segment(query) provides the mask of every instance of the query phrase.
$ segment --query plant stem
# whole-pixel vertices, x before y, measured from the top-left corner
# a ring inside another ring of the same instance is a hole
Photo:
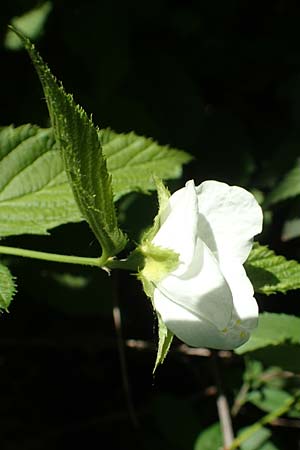
[[[104,266],[106,261],[103,261],[101,257],[97,258],[83,257],[76,256],[51,253],[24,249],[14,247],[0,246],[0,254],[4,254],[29,258],[42,260],[62,263],[77,264],[91,266],[99,267],[100,268]]]
[[[84,257],[51,253],[20,248],[4,246],[0,246],[0,255],[3,254],[47,261],[80,265],[93,266],[109,271],[109,269],[120,269],[132,271],[136,271],[141,264],[141,260],[140,256],[134,253],[130,255],[128,259],[118,260],[113,257],[107,257],[104,255],[100,257]]]

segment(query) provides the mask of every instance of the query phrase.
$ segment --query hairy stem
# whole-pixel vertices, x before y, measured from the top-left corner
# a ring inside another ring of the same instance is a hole
[[[129,255],[128,259],[119,260],[112,257],[107,257],[104,255],[100,257],[84,257],[44,252],[14,247],[0,246],[0,254],[3,254],[47,261],[53,262],[73,264],[98,267],[105,270],[114,269],[120,269],[132,271],[137,271],[138,267],[142,264],[140,256],[134,255],[135,256]]]
[[[82,257],[70,255],[57,254],[19,248],[14,247],[0,246],[0,254],[4,254],[29,258],[42,260],[62,263],[77,264],[84,265],[88,266],[103,267],[106,261],[103,261],[101,257],[98,258]]]

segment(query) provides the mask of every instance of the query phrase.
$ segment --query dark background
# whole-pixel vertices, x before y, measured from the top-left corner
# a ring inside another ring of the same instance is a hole
[[[299,155],[300,139],[298,116],[300,109],[300,10],[298,1],[225,0],[171,1],[60,1],[56,0],[37,47],[53,72],[101,127],[109,126],[119,132],[132,130],[193,154],[196,160],[184,169],[183,180],[169,184],[173,190],[190,177],[198,183],[211,178],[268,192],[292,166]],[[129,380],[139,425],[136,431],[128,417],[112,315],[112,299],[118,297],[122,309],[124,338],[144,339],[154,343],[155,327],[151,308],[135,277],[120,273],[109,278],[96,270],[11,259],[11,269],[18,279],[18,293],[10,308],[10,314],[3,314],[0,323],[0,428],[1,450],[12,450],[104,448],[189,450],[199,432],[217,419],[214,391],[207,388],[214,384],[209,361],[205,358],[187,357],[173,351],[155,377],[151,375],[155,357],[154,351],[126,350]],[[49,127],[48,115],[40,84],[26,53],[7,51],[2,45],[0,50],[1,78],[1,125],[31,123]],[[89,256],[99,255],[99,247],[85,223],[55,228],[48,237],[24,237],[6,239],[8,245]],[[122,200],[119,205],[123,228],[136,239],[143,227],[149,224],[155,213],[156,197],[135,196],[129,206]],[[279,237],[287,206],[281,205],[263,235],[261,240],[286,256],[300,258],[298,240],[283,244]],[[2,2],[0,20],[1,44],[10,19],[37,5],[35,1],[10,0]],[[222,363],[223,380],[230,399],[241,380],[243,360],[234,358]],[[296,294],[259,301],[262,310],[298,312]],[[282,430],[275,432],[276,443],[284,448],[286,436]],[[235,427],[252,421],[251,410],[246,418],[241,415]]]

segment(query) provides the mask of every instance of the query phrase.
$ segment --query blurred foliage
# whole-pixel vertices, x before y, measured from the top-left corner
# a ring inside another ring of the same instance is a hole
[[[299,156],[300,66],[299,9],[298,0],[237,1],[155,0],[141,3],[136,0],[104,2],[100,1],[52,0],[52,9],[36,36],[38,47],[51,68],[78,103],[93,114],[95,123],[123,132],[135,131],[138,135],[151,136],[160,143],[186,150],[194,155],[196,161],[184,170],[183,181],[193,177],[197,183],[212,178],[254,189],[267,199],[285,183]],[[123,317],[123,338],[153,340],[152,313],[134,278],[121,273],[113,280],[95,270],[62,268],[55,264],[28,262],[14,258],[7,261],[20,281],[18,297],[12,304],[10,315],[2,315],[0,331],[1,396],[0,411],[2,422],[1,449],[6,450],[85,448],[104,445],[108,440],[110,448],[217,450],[220,440],[216,409],[212,375],[207,358],[191,357],[174,351],[153,380],[151,374],[155,353],[127,348],[128,372],[140,429],[133,429],[126,407],[111,311],[114,296],[119,295]],[[221,361],[224,387],[235,410],[234,423],[236,433],[258,420],[284,397],[293,399],[294,403],[287,416],[299,417],[298,400],[299,344],[283,343],[278,346],[271,345],[248,353],[245,373],[242,358],[232,357]],[[43,5],[35,0],[12,0],[2,2],[0,16],[2,125],[35,123],[42,127],[49,126],[48,114],[37,78],[24,51],[12,52],[5,45],[8,23]],[[89,256],[98,256],[99,248],[85,223],[54,228],[50,236],[12,236],[5,241],[10,245]],[[278,204],[266,204],[268,224],[260,240],[288,258],[300,261],[299,230],[287,231],[288,220],[300,218],[298,197],[291,199],[285,195]],[[122,228],[138,238],[155,214],[156,197],[131,194],[118,202]],[[266,424],[252,437],[254,444],[243,442],[244,450],[296,449],[299,444],[299,430]],[[261,310],[300,315],[299,293],[258,298]],[[172,191],[182,185],[182,179],[168,184]]]

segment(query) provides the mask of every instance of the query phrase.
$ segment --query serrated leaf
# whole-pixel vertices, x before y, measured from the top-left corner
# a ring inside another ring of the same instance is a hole
[[[0,128],[0,236],[5,236],[23,234],[45,234],[52,228],[65,223],[82,221],[83,218],[76,203],[65,172],[61,155],[55,143],[52,129],[42,129],[37,126],[27,124],[16,128],[12,126]],[[109,148],[111,139],[115,139],[118,135],[110,130],[107,130],[103,151],[107,158],[107,164],[111,167],[112,183],[116,200],[125,194],[127,190],[117,190],[122,187],[119,176],[124,180],[121,167],[117,167],[110,160],[113,156]],[[127,163],[136,174],[140,174],[137,178],[137,183],[141,182],[141,185],[131,185],[131,189],[143,190],[146,186],[139,168],[143,169],[143,165],[128,159]],[[173,175],[171,170],[165,174],[169,178]],[[127,152],[126,146],[118,153]],[[151,183],[158,173],[154,172]],[[161,147],[157,144],[157,152],[159,153]],[[177,150],[171,150],[171,152],[176,154]],[[153,189],[158,189],[155,183]],[[149,183],[147,188],[152,189]]]
[[[267,197],[265,203],[266,206],[272,205],[279,202],[298,195],[300,194],[300,165],[299,160],[295,167],[285,175],[281,182],[279,182],[271,193]]]
[[[5,310],[6,312],[11,302],[16,291],[16,287],[14,278],[11,274],[8,268],[4,265],[0,263],[0,310]]]
[[[111,178],[108,173],[105,160],[97,130],[92,121],[83,109],[75,103],[72,96],[65,93],[63,86],[59,84],[36,50],[33,44],[18,30],[13,29],[22,40],[31,58],[39,77],[44,91],[57,144],[61,152],[68,177],[77,204],[83,216],[87,221],[101,245],[104,259],[117,254],[126,246],[127,239],[118,226],[113,200]]]
[[[20,30],[24,33],[32,40],[36,40],[41,34],[48,16],[52,9],[52,3],[48,1],[39,5],[35,8],[27,12],[20,16],[12,18],[11,23]],[[5,48],[12,50],[18,50],[24,47],[21,39],[12,31],[9,29],[5,37],[4,44]]]
[[[262,348],[271,345],[275,346],[286,343],[299,344],[300,342],[300,318],[291,315],[270,313],[262,313],[259,317],[258,327],[253,331],[249,340],[240,347],[234,350],[237,354],[242,354]]]
[[[256,244],[253,248],[248,259],[246,260],[245,268],[250,279],[254,287],[254,291],[268,295],[278,292],[284,293],[291,290],[300,288],[300,265],[297,261],[291,260],[286,260],[285,257],[276,255],[274,252],[267,247]]]
[[[51,129],[41,129],[36,126],[24,125],[17,128],[12,126],[0,128],[0,236],[16,235],[25,233],[36,234],[47,234],[47,230],[64,223],[81,221],[82,217],[76,204],[64,170],[63,162],[57,149]]]
[[[193,158],[188,153],[175,149],[160,145],[152,139],[139,136],[132,132],[127,134],[118,134],[109,129],[100,130],[100,135],[104,153],[107,158],[107,163],[108,171],[112,174],[114,191],[117,199],[123,195],[130,192],[137,191],[145,192],[156,189],[156,185],[155,178],[168,179],[179,178],[182,173],[182,165],[187,163]]]

